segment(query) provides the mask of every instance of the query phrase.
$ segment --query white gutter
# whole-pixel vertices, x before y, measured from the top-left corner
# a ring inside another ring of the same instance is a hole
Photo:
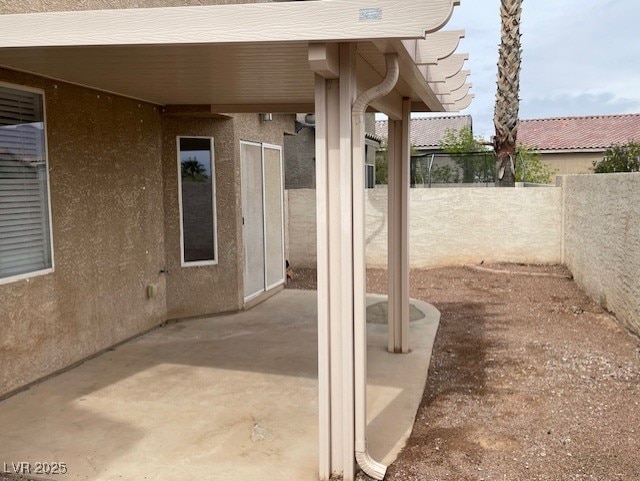
[[[357,463],[366,474],[376,480],[383,480],[387,467],[373,460],[367,451],[366,432],[366,396],[367,364],[366,307],[366,283],[364,209],[364,164],[365,112],[370,103],[387,95],[393,90],[399,78],[399,62],[397,53],[387,53],[385,57],[387,65],[386,77],[380,84],[362,93],[356,100],[352,109],[352,150],[353,172],[353,224],[354,238],[353,261],[354,295],[354,318],[355,426],[355,455]]]

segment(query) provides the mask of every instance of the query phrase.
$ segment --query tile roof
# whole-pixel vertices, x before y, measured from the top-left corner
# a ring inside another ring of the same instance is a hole
[[[540,119],[520,120],[518,135],[518,141],[525,145],[541,150],[571,150],[594,149],[603,150],[614,144],[624,144],[630,141],[640,141],[640,114],[626,114],[622,115],[607,115]]]
[[[459,130],[464,127],[472,128],[472,119],[470,115],[447,116],[418,118],[411,119],[410,130],[410,142],[412,146],[420,148],[439,147],[440,141],[448,129]],[[383,121],[376,121],[376,135],[386,140],[388,135],[387,120]]]

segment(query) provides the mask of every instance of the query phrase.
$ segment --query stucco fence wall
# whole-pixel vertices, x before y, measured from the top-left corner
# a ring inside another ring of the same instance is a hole
[[[561,259],[562,216],[561,211],[561,188],[542,188],[492,189],[494,188],[467,188],[411,189],[410,194],[410,267],[430,268],[440,266],[487,262],[558,263]],[[288,259],[293,267],[316,267],[316,239],[315,190],[311,189],[287,190],[288,202]],[[371,267],[387,267],[387,189],[378,187],[366,191],[366,230],[367,264]]]
[[[484,262],[566,263],[579,286],[633,332],[640,336],[640,173],[625,174],[590,174],[559,176],[558,187],[502,189],[480,188],[411,189],[410,196],[410,266],[423,268]],[[287,256],[293,267],[316,267],[315,190],[292,190],[288,191]],[[377,188],[366,192],[367,228],[367,264],[371,267],[386,267],[387,255],[386,188]]]
[[[619,174],[572,175],[559,177],[558,184],[562,186],[564,209],[564,261],[573,274],[576,282],[593,298],[609,311],[615,314],[616,318],[633,332],[640,335],[640,173]]]

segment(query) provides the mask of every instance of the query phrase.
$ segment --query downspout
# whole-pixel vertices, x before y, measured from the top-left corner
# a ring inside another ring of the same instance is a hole
[[[376,480],[383,480],[387,467],[373,460],[368,451],[366,437],[366,404],[367,353],[366,318],[366,281],[364,207],[364,163],[365,113],[370,103],[389,94],[395,86],[399,77],[398,53],[389,53],[385,55],[387,67],[386,77],[379,85],[364,92],[356,100],[352,109],[352,151],[353,173],[353,213],[354,251],[353,255],[354,269],[354,360],[355,380],[354,384],[355,416],[355,457],[359,466],[367,475]]]

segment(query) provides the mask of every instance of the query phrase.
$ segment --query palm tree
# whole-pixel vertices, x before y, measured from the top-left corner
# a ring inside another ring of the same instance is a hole
[[[201,163],[194,157],[190,157],[185,160],[181,160],[181,169],[182,179],[185,180],[195,182],[204,182],[209,179],[206,174],[205,169]]]
[[[519,79],[521,63],[520,22],[522,6],[522,0],[501,0],[501,42],[499,52],[497,87],[496,101],[494,115],[495,136],[493,140],[496,159],[496,187],[514,187],[515,181],[516,145],[518,125],[519,103]]]

